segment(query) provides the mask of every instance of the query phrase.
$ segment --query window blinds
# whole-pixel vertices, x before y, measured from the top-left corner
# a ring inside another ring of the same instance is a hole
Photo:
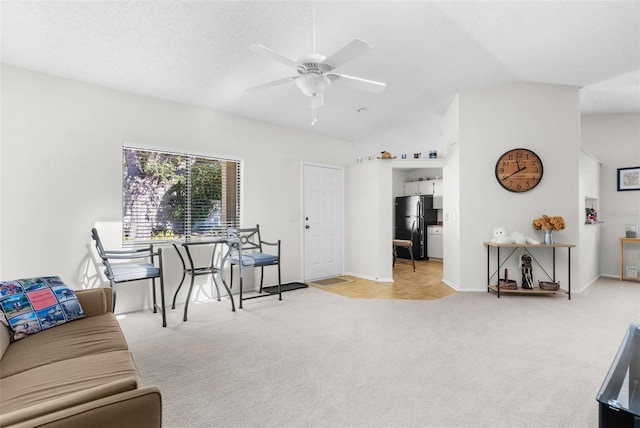
[[[194,236],[212,236],[225,233],[228,226],[239,226],[240,198],[240,161],[180,153],[176,153],[123,146],[122,207],[123,241],[132,243],[143,241],[180,239],[188,241]]]

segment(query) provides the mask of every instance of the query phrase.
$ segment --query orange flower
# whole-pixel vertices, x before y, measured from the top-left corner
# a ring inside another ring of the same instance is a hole
[[[532,225],[534,229],[539,230],[563,230],[566,226],[564,218],[561,216],[551,216],[543,215],[535,220],[534,218]]]

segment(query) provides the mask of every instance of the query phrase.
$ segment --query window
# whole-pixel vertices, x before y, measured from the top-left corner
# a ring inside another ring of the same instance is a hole
[[[122,162],[122,231],[123,241],[131,243],[141,241],[183,239],[189,241],[192,236],[210,236],[226,232],[227,227],[239,225],[240,183],[240,161],[153,150],[124,146]]]

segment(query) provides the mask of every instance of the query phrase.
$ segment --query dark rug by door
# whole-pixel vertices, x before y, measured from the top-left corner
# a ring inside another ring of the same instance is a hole
[[[296,289],[307,288],[308,286],[309,285],[303,283],[297,282],[293,282],[289,283],[283,284],[281,286],[281,292],[296,290]],[[278,292],[278,286],[276,285],[274,286],[263,287],[263,291],[272,294],[277,294]]]

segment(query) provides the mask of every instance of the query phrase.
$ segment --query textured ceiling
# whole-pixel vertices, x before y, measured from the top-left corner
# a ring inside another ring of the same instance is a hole
[[[359,146],[380,144],[385,141],[402,144],[438,138],[440,118],[456,92],[508,82],[523,81],[580,86],[582,114],[640,113],[640,2],[477,2],[261,1],[246,2],[226,1],[117,1],[19,2],[1,1],[1,62],[8,64],[126,91],[201,107],[356,142]],[[293,69],[247,50],[250,44],[261,44],[295,60],[312,50],[313,12],[315,8],[316,51],[328,56],[355,38],[366,40],[373,49],[336,70],[340,73],[388,83],[387,89],[378,96],[333,83],[324,94],[325,106],[318,110],[318,122],[313,128],[307,99],[294,84],[271,88],[258,93],[247,93],[246,88],[297,74]]]

